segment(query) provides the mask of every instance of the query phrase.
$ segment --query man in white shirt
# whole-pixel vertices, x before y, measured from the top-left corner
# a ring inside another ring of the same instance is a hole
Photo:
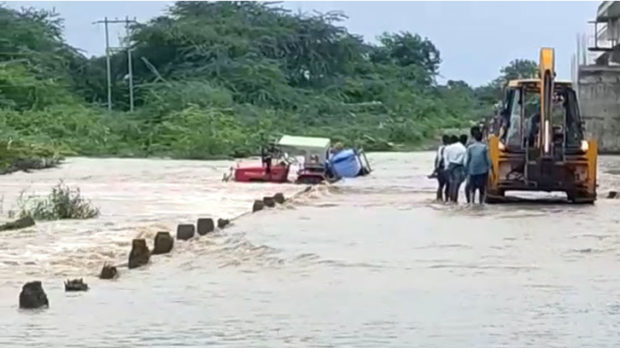
[[[453,135],[451,138],[450,144],[444,150],[444,166],[449,178],[449,197],[452,202],[458,202],[458,193],[461,185],[465,177],[465,167],[464,169],[466,151],[466,147],[460,142],[458,137]]]

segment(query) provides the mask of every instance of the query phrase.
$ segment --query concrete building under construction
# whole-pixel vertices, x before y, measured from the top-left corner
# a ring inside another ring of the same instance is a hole
[[[604,1],[599,6],[594,20],[590,22],[594,29],[592,37],[587,42],[581,42],[581,53],[579,47],[576,59],[577,65],[575,80],[581,106],[582,117],[585,122],[587,135],[597,139],[600,153],[620,153],[620,6],[620,2]],[[585,55],[585,45],[590,54]]]

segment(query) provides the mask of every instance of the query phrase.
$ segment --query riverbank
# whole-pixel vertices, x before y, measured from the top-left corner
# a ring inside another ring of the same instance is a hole
[[[127,159],[181,160],[222,161],[231,161],[260,155],[257,149],[255,153],[246,151],[235,154],[205,154],[198,156],[185,156],[167,151],[158,152],[125,150],[121,153],[87,154],[82,154],[71,151],[62,152],[50,146],[46,146],[31,144],[0,142],[0,175],[21,171],[28,172],[35,170],[54,168],[62,163],[66,158],[75,157],[86,157],[94,159],[116,159],[120,158]],[[362,136],[363,141],[353,142],[358,146],[362,148],[367,152],[400,152],[425,151],[435,147],[439,140],[432,138],[413,144],[395,144],[381,139],[377,140],[369,136]],[[344,146],[352,146],[348,142]]]
[[[0,141],[0,175],[13,173],[19,171],[23,171],[28,172],[32,170],[37,170],[53,168],[59,165],[65,158],[59,151],[52,147],[38,144],[26,143],[19,141]]]

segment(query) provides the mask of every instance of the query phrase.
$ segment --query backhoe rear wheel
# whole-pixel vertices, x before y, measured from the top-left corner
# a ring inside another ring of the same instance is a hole
[[[490,204],[494,204],[503,203],[505,200],[505,193],[502,189],[497,191],[492,191],[487,193],[485,199],[485,203]]]

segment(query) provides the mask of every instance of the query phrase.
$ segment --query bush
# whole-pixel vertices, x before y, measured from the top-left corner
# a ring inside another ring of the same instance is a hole
[[[24,199],[23,193],[19,200],[20,210],[20,217],[30,216],[36,220],[84,219],[93,218],[99,216],[99,210],[81,196],[79,188],[73,189],[65,185],[61,182],[55,186],[47,197],[43,198],[31,196]]]

